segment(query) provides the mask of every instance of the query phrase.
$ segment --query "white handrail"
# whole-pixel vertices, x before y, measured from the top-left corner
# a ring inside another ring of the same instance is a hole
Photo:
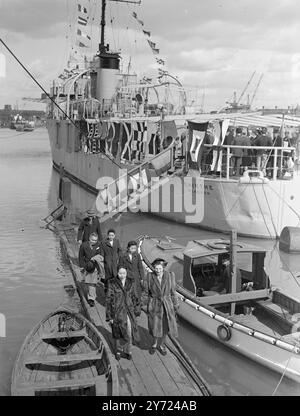
[[[73,77],[75,78],[71,78],[72,82],[70,84],[67,95],[67,115],[69,118],[69,112],[70,94],[71,90],[75,83],[81,76],[90,71],[90,69],[85,69],[85,70],[78,74]]]
[[[204,144],[205,147],[210,147],[229,148],[227,149],[233,148],[250,149],[254,149],[263,150],[261,149],[272,150],[276,149],[279,150],[284,150],[286,151],[291,150],[295,150],[295,147],[286,147],[268,146],[246,146],[228,145],[218,145],[208,144]]]

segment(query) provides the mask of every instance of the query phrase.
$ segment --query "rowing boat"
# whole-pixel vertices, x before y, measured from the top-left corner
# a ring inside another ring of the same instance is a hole
[[[72,312],[64,308],[59,309],[51,313],[35,326],[25,339],[16,360],[12,376],[11,392],[13,396],[42,396],[46,395],[65,396],[69,395],[80,396],[105,396],[118,395],[118,379],[116,367],[112,359],[112,355],[106,342],[95,326],[79,313]]]

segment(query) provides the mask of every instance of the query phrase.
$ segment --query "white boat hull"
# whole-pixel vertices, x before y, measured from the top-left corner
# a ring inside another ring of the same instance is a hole
[[[204,196],[203,201],[199,201],[199,213],[203,211],[203,220],[192,224],[191,225],[200,227],[220,232],[228,232],[232,229],[236,229],[239,235],[262,238],[278,238],[282,230],[285,226],[299,226],[300,222],[300,196],[297,191],[300,187],[300,176],[295,176],[291,181],[270,181],[267,183],[249,183],[245,184],[238,181],[219,179],[203,179]],[[186,216],[191,214],[183,209],[181,212],[167,211],[151,212],[155,214],[173,221],[184,223],[190,223],[186,220]],[[179,186],[175,186],[175,196],[171,195],[174,200],[182,200],[185,192],[191,192],[191,190],[184,188],[183,194]],[[159,191],[155,191],[151,198],[154,200],[160,200]],[[167,194],[166,189],[162,188],[162,198]],[[150,207],[144,207],[141,203],[142,211],[148,211]],[[170,185],[179,179],[175,178],[170,180]]]
[[[300,382],[300,355],[283,349],[282,348],[252,336],[235,328],[230,327],[231,337],[228,341],[222,341],[217,334],[217,329],[221,324],[221,323],[198,310],[195,309],[184,301],[179,300],[180,304],[178,314],[182,318],[187,321],[199,330],[204,332],[215,339],[223,343],[234,350],[280,374],[285,374],[285,376],[297,382]]]

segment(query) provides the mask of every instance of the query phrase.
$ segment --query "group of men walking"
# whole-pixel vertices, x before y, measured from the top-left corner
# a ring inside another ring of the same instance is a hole
[[[139,340],[139,332],[136,318],[140,316],[142,306],[147,310],[149,331],[154,340],[149,351],[151,355],[157,350],[164,356],[167,352],[165,346],[165,339],[168,332],[177,337],[176,313],[177,305],[175,278],[174,274],[166,271],[163,259],[157,259],[153,264],[154,272],[145,274],[141,258],[137,250],[137,241],[128,241],[127,250],[124,254],[114,229],[109,229],[104,239],[102,234],[99,220],[94,211],[89,210],[79,226],[77,239],[80,244],[79,253],[79,265],[82,271],[88,290],[87,299],[90,306],[94,306],[97,297],[96,288],[97,283],[101,281],[104,285],[106,313],[106,320],[111,325],[112,335],[116,342],[116,357],[118,361],[122,356],[131,360],[131,349],[133,340],[138,344]]]

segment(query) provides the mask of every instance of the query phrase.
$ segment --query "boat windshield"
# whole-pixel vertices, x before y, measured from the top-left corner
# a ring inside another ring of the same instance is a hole
[[[240,292],[244,290],[256,290],[265,288],[265,280],[266,276],[263,267],[263,263],[258,261],[258,257],[263,253],[239,252],[236,257],[237,269],[237,285],[234,291],[231,283],[230,264],[229,254],[223,254],[199,257],[191,260],[191,275],[196,287],[196,294],[199,296],[213,294],[222,294],[234,292]],[[204,293],[207,291],[211,291],[213,293]]]

